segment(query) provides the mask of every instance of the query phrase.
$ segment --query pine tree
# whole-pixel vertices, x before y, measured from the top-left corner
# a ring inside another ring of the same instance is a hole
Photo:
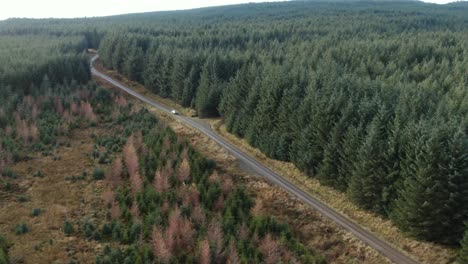
[[[144,53],[140,46],[139,48],[135,42],[133,42],[129,48],[125,57],[123,64],[123,73],[131,80],[141,82],[142,80],[142,75],[144,63]]]
[[[117,37],[115,48],[112,55],[112,68],[116,70],[121,73],[122,73],[124,68],[123,69],[125,59],[125,55],[128,51],[129,49],[130,43],[126,35],[119,35],[118,39]]]
[[[217,105],[218,107],[221,91],[220,87],[221,85],[220,81],[216,75],[216,60],[212,58],[206,62],[203,68],[201,75],[196,97],[196,106],[197,112],[200,117],[213,117],[218,115]]]
[[[63,232],[68,236],[70,236],[74,231],[74,229],[72,225],[69,221],[64,221]]]
[[[361,125],[355,127],[350,127],[345,133],[343,137],[343,141],[342,146],[339,153],[338,153],[340,161],[341,166],[338,168],[339,172],[338,183],[337,187],[339,190],[346,191],[352,175],[355,169],[354,167],[357,163],[358,159],[358,155],[357,151],[361,148],[362,141],[363,129]]]
[[[161,69],[162,60],[161,56],[157,56],[160,54],[155,52],[149,54],[151,55],[147,57],[145,63],[144,69],[142,74],[145,87],[149,89],[151,91],[157,94],[159,94],[160,88],[158,79],[160,75],[159,72]]]
[[[330,132],[330,136],[329,141],[325,146],[323,154],[323,158],[319,166],[318,173],[318,178],[324,183],[331,186],[335,187],[341,186],[342,189],[345,185],[344,179],[340,179],[339,168],[343,166],[341,163],[340,154],[343,148],[342,139],[345,132],[346,127],[351,123],[350,119],[351,119],[353,113],[351,112],[353,107],[351,103],[347,107],[342,110],[342,116]]]
[[[443,157],[447,157],[446,162],[442,163],[443,168],[440,173],[445,176],[444,180],[447,181],[447,198],[441,213],[445,215],[446,223],[441,231],[445,235],[438,240],[444,243],[451,244],[459,243],[465,228],[464,222],[468,219],[468,138],[462,127],[455,125],[447,125],[446,128],[449,136],[446,151],[442,153]]]
[[[303,91],[297,84],[294,84],[291,89],[285,89],[281,98],[281,101],[278,110],[278,119],[276,123],[276,127],[274,130],[274,134],[273,138],[276,139],[276,147],[273,154],[274,158],[285,161],[290,161],[291,159],[290,155],[293,138],[294,128],[294,118],[298,113],[298,108]]]
[[[395,204],[392,216],[395,221],[400,228],[415,237],[432,241],[443,241],[447,236],[447,228],[450,224],[449,219],[451,216],[446,215],[445,208],[448,196],[447,182],[439,167],[440,155],[443,151],[444,142],[443,137],[443,132],[440,127],[433,127],[433,124],[420,124],[414,129],[413,136],[414,144],[408,145],[406,151],[408,157],[402,165],[402,170],[403,184],[398,193],[398,197]]]
[[[358,156],[349,182],[348,193],[352,200],[362,207],[378,213],[383,213],[382,202],[382,193],[385,186],[385,179],[386,175],[383,166],[384,161],[382,155],[383,151],[386,149],[385,134],[384,136],[386,115],[385,108],[382,108],[371,123],[368,130],[368,134],[362,146],[358,151]]]
[[[401,160],[404,154],[402,149],[403,139],[401,139],[403,133],[401,127],[402,126],[400,116],[397,114],[393,121],[394,122],[389,123],[388,129],[389,133],[388,144],[387,148],[384,153],[385,159],[386,182],[383,191],[382,198],[383,208],[386,215],[392,214],[391,213],[394,201],[397,197],[397,191],[401,183]]]
[[[239,105],[243,103],[244,96],[247,96],[247,92],[249,88],[249,85],[247,81],[247,68],[243,66],[238,72],[234,78],[230,81],[222,98],[220,102],[219,109],[220,113],[223,117],[228,131],[232,132],[232,129],[235,123],[235,118],[239,115],[240,109]]]
[[[159,70],[156,73],[156,77],[157,85],[159,89],[159,95],[162,97],[166,98],[170,96],[171,94],[170,75],[172,71],[173,63],[172,53],[166,50],[166,51],[159,50],[160,54],[159,57],[162,58],[160,62]],[[168,53],[163,53],[163,52],[167,52]]]
[[[272,136],[272,132],[277,122],[278,115],[277,112],[283,90],[287,85],[287,78],[283,69],[278,66],[272,66],[265,68],[260,90],[260,98],[254,111],[252,121],[248,129],[254,135],[256,135],[255,138],[250,138],[249,142],[255,146],[258,146],[266,155],[271,156],[274,152],[274,144],[275,140]]]
[[[184,54],[177,53],[174,58],[174,62],[170,78],[171,88],[171,96],[176,102],[181,103],[183,102],[184,88],[184,84],[187,74],[187,64],[186,59]]]
[[[181,102],[182,106],[187,107],[194,107],[194,103],[193,103],[196,93],[197,83],[198,85],[200,74],[199,68],[197,65],[193,65],[195,66],[192,66],[187,76],[184,80],[183,85],[183,89],[181,97]]]
[[[259,76],[257,68],[251,67],[249,72],[252,77],[251,80],[252,84],[248,86],[246,93],[247,94],[246,98],[244,102],[240,102],[239,109],[240,109],[239,114],[233,117],[234,119],[232,127],[232,133],[238,136],[243,137],[250,138],[250,136],[247,136],[247,130],[250,123],[253,117],[253,113],[258,103],[259,97],[259,88],[261,80]]]

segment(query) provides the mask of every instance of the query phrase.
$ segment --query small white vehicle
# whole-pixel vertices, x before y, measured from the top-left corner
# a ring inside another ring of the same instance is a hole
[[[171,112],[173,115],[178,115],[179,113],[174,109],[172,109]]]

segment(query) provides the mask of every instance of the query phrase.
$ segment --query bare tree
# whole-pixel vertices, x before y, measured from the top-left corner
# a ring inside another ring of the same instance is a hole
[[[159,227],[155,226],[153,227],[152,238],[153,250],[155,257],[167,263],[170,259],[172,255],[171,251],[166,243],[166,239],[164,238],[162,230]]]
[[[177,178],[180,182],[184,183],[186,181],[190,178],[190,165],[187,159],[184,158],[180,164],[178,168],[177,174]]]
[[[166,173],[164,173],[159,169],[155,172],[155,176],[153,182],[153,186],[158,193],[162,193],[169,189],[169,182]]]
[[[107,189],[104,193],[103,191],[102,198],[106,205],[107,205],[111,204],[114,200],[115,196],[114,191],[110,190],[112,189]]]
[[[280,259],[280,250],[279,243],[269,234],[267,234],[263,239],[260,244],[259,248],[264,257],[265,264],[277,264]]]
[[[117,201],[115,199],[112,203],[111,208],[111,218],[115,220],[115,219],[119,219],[121,216],[121,210],[119,205]]]
[[[229,245],[229,252],[227,258],[227,264],[238,264],[240,263],[240,259],[236,248],[234,240],[231,239]]]
[[[213,218],[208,227],[207,233],[209,241],[213,244],[213,250],[214,256],[217,261],[221,259],[222,256],[223,242],[224,235],[221,227],[219,222],[214,218]]]
[[[121,184],[122,183],[122,179],[123,167],[122,161],[120,158],[116,158],[112,164],[112,166],[110,170],[106,175],[106,181],[110,184],[115,188]]]
[[[199,251],[199,263],[202,264],[210,264],[211,262],[210,245],[208,240],[206,239],[205,239],[200,242]]]

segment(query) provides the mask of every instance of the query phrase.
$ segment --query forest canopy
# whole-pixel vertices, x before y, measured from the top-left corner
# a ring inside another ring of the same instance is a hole
[[[59,20],[50,19],[40,20],[14,19],[0,22],[1,45],[15,45],[32,36],[41,36],[34,45],[47,50],[47,57],[35,49],[27,51],[24,61],[10,64],[20,69],[13,72],[30,72],[25,81],[8,72],[8,67],[0,67],[0,83],[26,89],[44,79],[45,74],[55,82],[74,79],[81,82],[89,78],[88,67],[79,51],[85,48],[98,48],[104,66],[143,84],[153,92],[196,109],[200,117],[222,117],[229,132],[245,139],[270,157],[291,162],[311,177],[348,194],[349,198],[361,207],[391,219],[405,232],[416,238],[448,244],[456,244],[463,238],[468,212],[468,4],[461,2],[441,6],[412,1],[390,2],[385,1],[333,2],[309,1],[294,1],[281,3],[253,4],[199,9],[187,11],[149,13],[98,18]],[[2,53],[2,61],[9,61],[8,55],[23,51],[12,48],[13,53]],[[57,68],[68,73],[53,77]],[[59,61],[53,59],[56,53],[64,54]],[[84,66],[88,75],[80,74]]]
[[[417,238],[449,244],[459,243],[465,229],[464,223],[468,218],[468,99],[467,95],[468,37],[468,7],[465,3],[437,6],[415,2],[295,2],[233,6],[184,12],[130,15],[110,18],[105,22],[114,21],[114,27],[102,39],[99,50],[104,65],[144,84],[155,93],[196,109],[201,117],[222,117],[229,131],[243,138],[272,158],[292,162],[311,177],[347,193],[352,201],[364,208],[391,219],[404,231]]]

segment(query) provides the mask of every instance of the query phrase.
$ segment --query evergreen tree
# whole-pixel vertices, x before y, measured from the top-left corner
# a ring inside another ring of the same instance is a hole
[[[220,81],[216,75],[216,61],[213,59],[209,59],[203,68],[201,74],[200,81],[197,92],[196,101],[196,106],[197,112],[200,117],[210,117],[217,116],[218,112],[217,107],[221,93],[221,85]]]
[[[441,168],[438,164],[440,159],[440,154],[444,152],[444,131],[439,127],[432,127],[428,123],[417,126],[413,137],[414,143],[406,151],[409,157],[404,162],[402,167],[403,187],[399,190],[393,213],[393,218],[400,228],[415,237],[432,241],[438,240],[448,242],[447,240],[451,233],[452,224],[451,217],[446,214],[447,210],[447,198],[450,196],[446,176],[442,174]]]
[[[348,192],[352,200],[364,208],[379,213],[383,213],[382,193],[385,186],[385,180],[386,174],[383,165],[383,159],[382,154],[386,148],[385,135],[386,110],[382,108],[371,123],[368,130],[368,134],[362,146],[358,151],[358,156],[350,179]]]
[[[462,127],[456,125],[447,125],[446,128],[450,138],[447,139],[447,149],[443,154],[447,159],[446,163],[442,165],[441,174],[447,182],[447,195],[442,211],[447,223],[443,227],[442,232],[444,236],[436,239],[451,245],[459,242],[462,237],[465,227],[464,223],[468,218],[468,138]]]
[[[127,51],[127,54],[123,63],[123,73],[131,80],[141,82],[142,80],[142,74],[144,63],[144,55],[143,51],[140,46],[139,48],[135,43],[134,41]]]
[[[179,103],[183,103],[184,99],[184,92],[185,80],[187,77],[187,65],[186,61],[185,54],[180,54],[175,54],[174,62],[171,75],[170,77],[171,81],[170,80],[171,86],[171,97]]]
[[[150,55],[146,58],[145,63],[144,69],[142,74],[145,87],[149,89],[151,91],[157,94],[159,94],[160,88],[159,78],[161,74],[159,73],[161,70],[162,58],[159,53],[150,53]]]
[[[183,89],[181,99],[181,104],[185,107],[194,107],[194,100],[196,93],[197,85],[199,81],[200,73],[199,68],[197,65],[193,65],[195,66],[192,66],[187,76],[184,80],[183,85]]]
[[[229,83],[224,93],[220,102],[219,109],[220,113],[225,119],[225,123],[228,131],[232,132],[235,123],[236,117],[240,114],[241,108],[238,106],[244,104],[244,98],[248,95],[248,91],[250,87],[247,67],[242,67],[233,79]]]

